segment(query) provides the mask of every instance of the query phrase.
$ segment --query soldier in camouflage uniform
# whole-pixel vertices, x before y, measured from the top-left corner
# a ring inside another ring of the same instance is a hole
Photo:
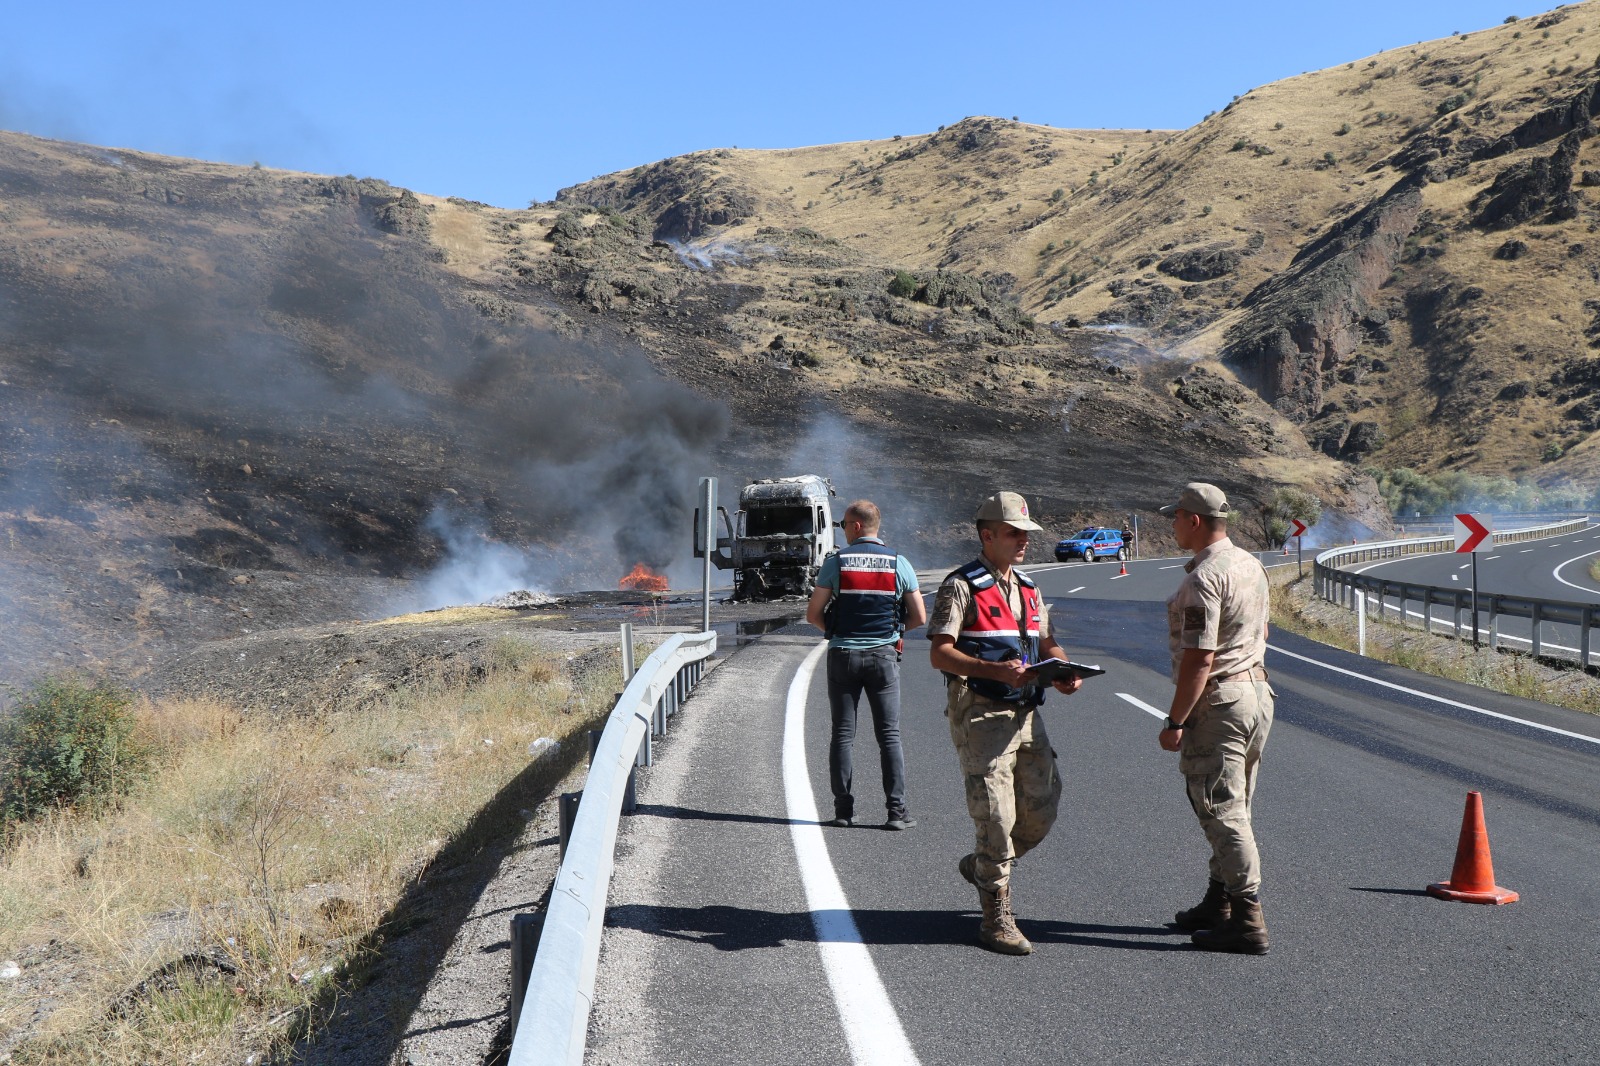
[[[1251,822],[1251,806],[1257,770],[1273,719],[1274,695],[1263,666],[1270,604],[1268,579],[1258,559],[1232,543],[1227,534],[1228,503],[1222,490],[1208,483],[1191,483],[1183,488],[1177,503],[1160,510],[1171,517],[1178,547],[1193,553],[1185,578],[1167,604],[1175,692],[1160,740],[1162,749],[1179,752],[1189,800],[1212,848],[1208,889],[1200,904],[1175,915],[1175,925],[1192,932],[1193,943],[1210,950],[1265,955],[1269,943],[1259,900],[1260,864]]]
[[[1026,501],[1016,493],[1002,492],[985,500],[975,516],[983,554],[947,576],[939,588],[927,632],[932,645],[930,661],[947,679],[947,719],[965,780],[968,808],[976,827],[976,849],[958,862],[959,873],[978,890],[983,914],[978,942],[996,952],[1026,956],[1033,947],[1017,928],[1011,908],[1010,875],[1014,861],[1040,843],[1054,824],[1062,786],[1045,726],[1037,710],[1045,695],[1026,667],[1028,663],[1065,655],[1051,634],[1047,609],[1029,577],[1013,568],[1025,557],[1029,533],[1042,528],[1028,517]],[[1053,683],[1062,694],[1078,690],[1081,677]]]

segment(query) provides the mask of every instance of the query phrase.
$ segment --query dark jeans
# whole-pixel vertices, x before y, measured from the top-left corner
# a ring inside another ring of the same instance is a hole
[[[852,754],[860,698],[865,693],[872,715],[880,754],[883,788],[890,817],[905,814],[905,774],[900,732],[899,656],[892,643],[878,648],[858,650],[830,648],[827,654],[828,693],[832,715],[832,735],[829,764],[836,816],[853,817],[854,802],[851,790],[853,773]]]

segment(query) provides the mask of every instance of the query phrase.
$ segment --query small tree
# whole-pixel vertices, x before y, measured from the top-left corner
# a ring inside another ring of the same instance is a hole
[[[896,269],[887,289],[890,295],[908,299],[914,296],[919,287],[916,277],[910,272]]]
[[[1266,502],[1240,516],[1246,529],[1266,548],[1279,547],[1286,543],[1291,520],[1298,519],[1311,526],[1320,518],[1322,507],[1319,497],[1293,487],[1283,487],[1275,490]]]

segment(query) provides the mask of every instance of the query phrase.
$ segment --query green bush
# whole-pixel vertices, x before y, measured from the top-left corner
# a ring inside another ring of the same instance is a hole
[[[53,808],[68,807],[99,810],[122,795],[147,771],[152,754],[137,734],[130,693],[104,682],[90,684],[73,678],[45,678],[21,694],[0,724],[0,823],[32,819]]]
[[[889,295],[908,299],[914,296],[919,287],[917,279],[912,273],[904,270],[896,270],[888,286]]]

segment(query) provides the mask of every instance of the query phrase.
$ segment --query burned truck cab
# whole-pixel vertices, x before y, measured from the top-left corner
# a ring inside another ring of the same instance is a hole
[[[789,595],[809,596],[824,558],[835,549],[834,522],[831,499],[836,495],[829,480],[815,474],[756,481],[741,489],[738,512],[731,516],[719,507],[724,535],[719,536],[711,559],[715,567],[734,570],[734,600],[771,599]]]

